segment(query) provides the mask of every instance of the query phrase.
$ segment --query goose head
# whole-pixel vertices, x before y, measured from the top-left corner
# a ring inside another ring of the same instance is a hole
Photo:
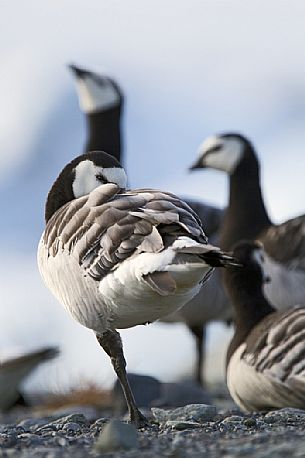
[[[123,96],[120,89],[115,81],[107,76],[103,75],[78,67],[75,65],[69,65],[70,68],[75,78],[78,97],[80,107],[84,113],[91,114],[97,113],[119,105],[122,103]]]
[[[227,133],[218,135],[211,136],[205,139],[199,147],[197,160],[194,163],[190,168],[191,171],[206,168],[210,168],[222,171],[230,175],[234,173],[238,166],[248,158],[254,158],[255,162],[257,162],[253,148],[249,140],[237,133]]]
[[[127,184],[127,177],[125,171],[119,162],[113,156],[101,151],[92,151],[79,156],[65,166],[54,183],[48,195],[45,212],[46,222],[63,205],[73,200],[81,197],[87,195],[99,186],[111,183],[115,184],[122,190],[126,188]]]

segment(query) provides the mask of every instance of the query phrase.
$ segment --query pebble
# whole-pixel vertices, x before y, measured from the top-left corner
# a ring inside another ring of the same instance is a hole
[[[34,428],[41,427],[46,424],[50,421],[50,418],[46,418],[40,417],[42,418],[38,418],[34,417],[36,418],[28,418],[24,419],[17,424],[18,427],[22,427],[24,430],[25,431],[29,431]]]
[[[257,425],[257,421],[253,418],[247,418],[243,420],[243,424],[248,427],[253,427]]]
[[[168,420],[164,425],[165,427],[169,427],[169,428],[178,430],[193,429],[201,427],[203,425],[197,422],[187,421],[182,421],[176,420],[178,421],[172,420]]]
[[[76,433],[82,430],[81,426],[77,423],[73,422],[68,422],[64,424],[62,429],[67,431],[69,433]]]
[[[84,426],[88,424],[86,417],[82,414],[72,414],[67,416],[56,419],[57,420],[45,424],[36,430],[39,432],[48,431],[57,431],[63,429],[67,429],[67,424],[69,424],[80,425]],[[75,425],[71,427],[75,429]]]
[[[305,410],[298,409],[294,408],[285,408],[277,410],[268,412],[265,416],[265,421],[269,423],[279,422],[285,420],[283,421],[296,422],[304,422],[305,420]]]
[[[183,407],[179,407],[175,409],[168,410],[157,408],[152,408],[153,415],[159,423],[164,423],[172,420],[177,421],[186,421],[197,422],[201,423],[213,420],[217,416],[217,411],[216,406],[211,405],[199,404],[191,404]]]
[[[138,434],[135,426],[131,424],[127,424],[123,423],[118,420],[113,420],[106,424],[101,433],[95,444],[94,449],[97,452],[105,453],[123,449],[127,450],[130,449],[138,447]]]
[[[230,416],[225,418],[222,422],[223,423],[238,423],[243,421],[244,419],[244,418],[240,416],[234,415],[235,416]]]
[[[0,447],[10,447],[14,446],[17,442],[17,435],[13,433],[14,434],[8,434],[2,433],[4,434],[0,434]]]
[[[159,409],[162,419],[166,414],[166,420],[152,422],[147,428],[138,431],[131,425],[118,422],[120,426],[113,429],[120,434],[114,435],[114,441],[109,437],[101,439],[111,422],[104,417],[89,420],[83,411],[71,413],[67,415],[52,415],[37,417],[29,410],[21,410],[16,413],[2,414],[0,429],[0,458],[79,458],[88,457],[97,458],[109,456],[113,458],[136,458],[140,456],[144,458],[166,457],[177,458],[217,458],[221,456],[225,458],[287,458],[300,458],[305,456],[305,411],[289,408],[260,413],[244,414],[234,407],[215,414],[215,407],[196,405],[167,410]],[[202,419],[202,411],[206,411],[207,407],[213,409],[213,418],[207,421]],[[101,412],[104,416],[110,413],[106,410]],[[110,451],[111,455],[106,455],[106,450]],[[125,433],[128,439],[124,441]],[[100,440],[102,445],[98,446]]]

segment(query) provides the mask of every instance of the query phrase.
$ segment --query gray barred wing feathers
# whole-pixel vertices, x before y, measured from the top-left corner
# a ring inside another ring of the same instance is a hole
[[[195,212],[182,201],[172,194],[148,189],[140,189],[121,193],[117,185],[110,183],[97,188],[87,196],[81,197],[65,205],[56,212],[48,223],[43,240],[48,248],[49,256],[54,256],[60,250],[66,250],[77,258],[78,262],[89,275],[96,280],[100,280],[121,262],[130,257],[136,252],[148,252],[157,253],[167,246],[171,245],[176,238],[182,235],[192,238],[198,242],[206,244],[207,240],[202,228],[201,223]]]
[[[279,263],[286,264],[287,267],[300,269],[305,271],[305,215],[300,216],[289,220],[281,224],[270,227],[259,237],[263,244],[265,250],[269,256]]]

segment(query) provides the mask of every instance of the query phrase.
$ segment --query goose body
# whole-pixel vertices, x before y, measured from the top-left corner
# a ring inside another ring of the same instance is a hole
[[[264,285],[264,293],[271,303],[278,309],[284,309],[297,305],[305,305],[305,214],[280,224],[272,224],[265,207],[260,185],[260,166],[253,146],[248,139],[238,134],[225,134],[207,138],[199,148],[199,157],[191,169],[212,168],[225,172],[229,177],[229,203],[224,218],[219,238],[219,244],[222,249],[229,250],[238,241],[244,239],[258,239],[263,243],[266,255],[265,268],[273,279],[272,283]]]
[[[75,319],[85,326],[97,332],[102,332],[109,327],[118,328],[125,328],[154,321],[181,307],[197,293],[205,276],[211,273],[212,269],[209,265],[204,265],[200,258],[188,253],[209,251],[210,246],[205,244],[203,249],[197,241],[188,237],[192,232],[202,243],[206,240],[204,234],[200,232],[194,213],[169,194],[151,190],[138,190],[121,193],[117,184],[109,183],[96,188],[87,195],[65,205],[50,221],[39,245],[38,256],[40,270],[46,283]],[[166,248],[156,227],[161,224],[181,224],[181,234]],[[159,273],[160,292],[157,284],[153,288],[151,278],[155,276]],[[188,227],[189,232],[183,228],[187,218],[191,218]],[[162,275],[165,283],[162,290]],[[161,210],[166,207],[168,214]],[[63,220],[67,220],[68,224],[64,225]],[[101,247],[107,245],[107,250]]]
[[[109,355],[124,390],[132,421],[140,425],[146,421],[136,406],[127,380],[121,340],[116,330],[154,321],[180,308],[196,294],[212,273],[214,267],[235,264],[233,259],[208,243],[197,215],[186,204],[173,194],[150,189],[126,190],[127,177],[124,170],[113,156],[97,151],[78,156],[64,168],[54,183],[48,195],[46,206],[46,227],[38,246],[38,266],[45,283],[59,301],[78,322],[94,331],[100,344]]]
[[[121,120],[123,96],[122,91],[114,80],[90,71],[71,66],[75,78],[80,107],[85,114],[87,127],[87,148],[103,150],[115,156],[119,161],[122,159],[120,125]],[[161,316],[160,320],[169,323],[181,322],[186,324],[196,340],[197,348],[195,378],[198,383],[204,384],[203,366],[204,362],[204,346],[205,332],[204,327],[211,321],[217,320],[230,321],[232,316],[232,308],[230,303],[221,283],[219,273],[215,272],[211,279],[206,285],[206,293],[202,290],[184,306],[166,316]],[[194,199],[183,199],[198,215],[208,237],[217,245],[218,241],[218,233],[224,214],[223,210]],[[108,104],[111,98],[112,104]]]
[[[245,411],[268,410],[276,408],[293,407],[305,409],[305,309],[298,307],[283,311],[276,311],[264,295],[263,286],[266,281],[272,283],[273,279],[265,274],[265,254],[258,242],[239,242],[232,253],[243,266],[240,270],[232,268],[230,272],[225,272],[225,283],[235,309],[235,318],[236,326],[235,333],[229,348],[227,358],[227,384],[231,395],[236,403]]]

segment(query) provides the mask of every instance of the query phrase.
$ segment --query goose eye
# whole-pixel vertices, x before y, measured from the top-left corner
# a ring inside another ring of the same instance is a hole
[[[105,182],[105,178],[102,176],[104,175],[98,174],[97,173],[96,178],[97,180],[103,183]]]

